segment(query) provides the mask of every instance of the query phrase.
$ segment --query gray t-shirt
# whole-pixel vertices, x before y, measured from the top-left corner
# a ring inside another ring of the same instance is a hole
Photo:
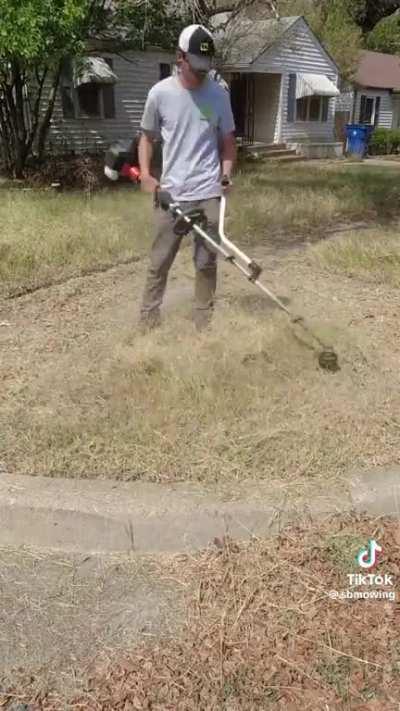
[[[141,125],[142,130],[161,137],[163,145],[163,174],[161,180],[161,187],[170,192],[175,201],[191,201],[202,200],[221,196],[221,172],[220,141],[222,137],[234,131],[235,127],[229,93],[216,82],[208,78],[200,88],[193,90],[184,89],[178,77],[173,76],[159,82],[150,90],[144,112]]]

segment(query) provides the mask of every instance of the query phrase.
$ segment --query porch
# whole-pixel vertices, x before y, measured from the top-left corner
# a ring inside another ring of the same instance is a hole
[[[231,99],[236,126],[236,132],[239,146],[259,146],[279,143],[280,115],[280,103],[282,80],[282,74],[233,73],[225,77],[230,85]]]
[[[230,86],[232,107],[235,119],[239,149],[241,153],[255,153],[282,160],[295,159],[297,155],[309,158],[338,158],[343,152],[342,145],[335,140],[333,129],[334,96],[338,89],[325,75],[262,73],[239,72],[224,76]]]

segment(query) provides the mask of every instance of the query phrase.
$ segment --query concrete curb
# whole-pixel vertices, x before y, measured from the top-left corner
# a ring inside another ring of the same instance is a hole
[[[227,535],[240,539],[274,534],[287,524],[306,517],[322,517],[329,514],[349,511],[366,512],[375,515],[400,515],[400,469],[353,474],[349,481],[349,490],[321,490],[320,484],[307,499],[308,503],[295,506],[284,502],[281,491],[260,483],[254,483],[251,498],[232,502],[223,500],[195,485],[168,486],[137,483],[131,484],[112,481],[97,481],[54,479],[6,475],[0,475],[0,546],[31,546],[67,552],[92,553],[105,553],[134,551],[138,553],[165,553],[186,552],[206,547],[216,537]]]

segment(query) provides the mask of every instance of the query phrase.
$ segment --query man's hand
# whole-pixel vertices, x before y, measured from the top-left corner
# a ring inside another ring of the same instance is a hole
[[[141,175],[141,188],[143,192],[147,193],[154,194],[159,187],[159,183],[157,179],[150,175]]]
[[[232,182],[231,178],[227,175],[224,175],[221,182],[224,195],[228,194],[232,189]]]
[[[159,186],[159,182],[151,175],[151,163],[153,152],[153,140],[151,134],[143,132],[140,139],[138,153],[139,151],[139,159],[141,178],[141,188],[143,192],[154,194]]]

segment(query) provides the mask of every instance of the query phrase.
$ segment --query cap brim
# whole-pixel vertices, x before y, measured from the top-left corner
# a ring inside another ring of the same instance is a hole
[[[212,64],[212,58],[208,56],[201,56],[190,53],[187,53],[186,56],[187,60],[192,68],[199,71],[210,71]]]

